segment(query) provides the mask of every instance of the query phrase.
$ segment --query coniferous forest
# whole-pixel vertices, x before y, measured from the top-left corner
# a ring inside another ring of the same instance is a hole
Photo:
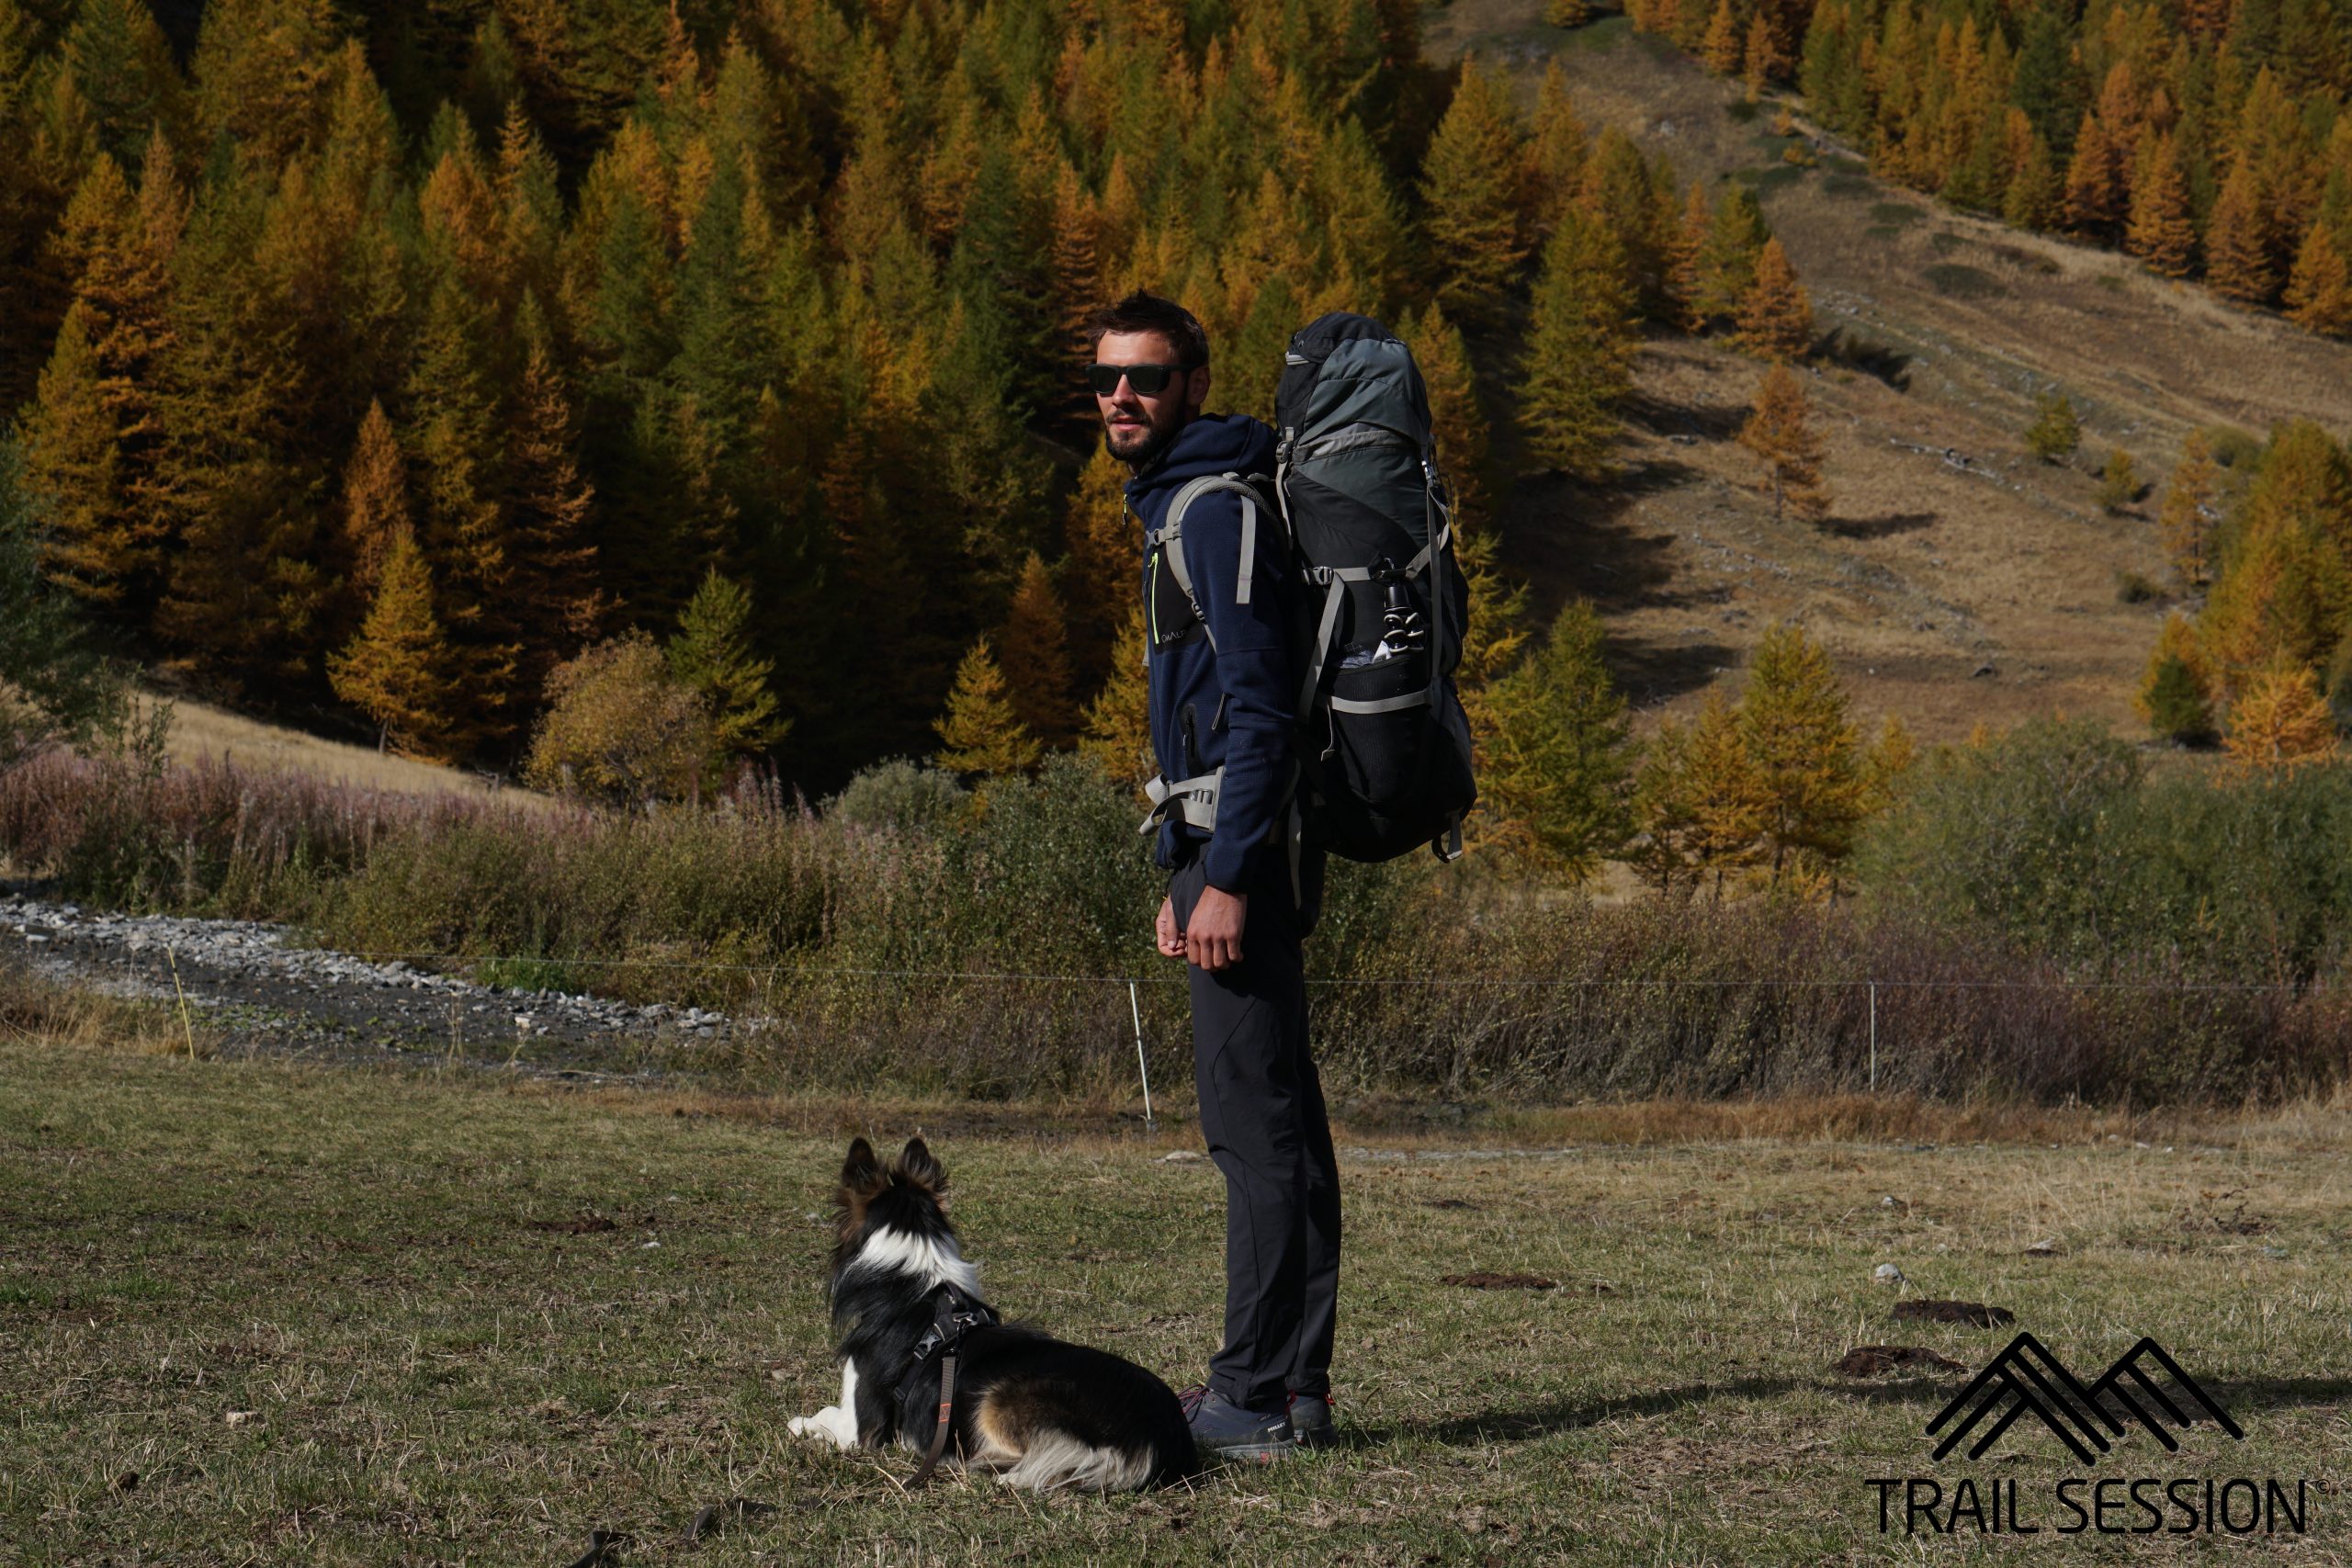
[[[1807,305],[1749,192],[1688,187],[1619,131],[1589,134],[1554,78],[1531,118],[1476,62],[1452,73],[1421,63],[1414,0],[1236,0],[1236,4],[781,0],[444,0],[400,6],[307,0],[0,0],[0,135],[23,151],[0,175],[0,406],[17,412],[25,482],[44,508],[44,568],[128,650],[177,670],[197,690],[315,724],[322,716],[417,755],[515,767],[552,690],[600,690],[660,651],[706,695],[721,745],[819,790],[880,757],[960,750],[1008,716],[1025,744],[1121,746],[1140,704],[1118,686],[1136,547],[1076,366],[1084,311],[1136,286],[1182,299],[1213,333],[1218,409],[1266,413],[1287,334],[1326,309],[1377,313],[1413,341],[1429,375],[1484,604],[1471,684],[1511,663],[1525,634],[1479,532],[1494,486],[1476,374],[1529,367],[1513,412],[1529,463],[1602,476],[1641,326],[1724,332],[1768,358],[1804,345]]]
[[[2333,335],[2352,335],[2352,9],[2338,0],[2178,0],[2178,4],[2059,3],[1993,7],[1953,0],[1801,0],[1792,5],[1736,0],[1632,0],[1627,8],[1637,27],[1669,36],[1722,74],[1746,77],[1754,92],[1773,85],[1799,85],[1815,118],[1866,150],[1875,173],[2016,224],[2120,245],[2162,276],[2200,278],[2226,299],[2282,309],[2300,324]]]

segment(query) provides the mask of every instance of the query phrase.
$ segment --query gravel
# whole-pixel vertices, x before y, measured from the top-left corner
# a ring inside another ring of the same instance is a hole
[[[182,993],[231,1053],[392,1061],[425,1057],[551,1076],[656,1077],[673,1056],[729,1038],[742,1023],[718,1012],[662,1003],[628,1003],[588,995],[499,988],[398,960],[372,960],[305,944],[293,929],[272,923],[107,913],[14,892],[0,896],[0,953],[12,949],[37,974],[125,998],[173,1001]]]

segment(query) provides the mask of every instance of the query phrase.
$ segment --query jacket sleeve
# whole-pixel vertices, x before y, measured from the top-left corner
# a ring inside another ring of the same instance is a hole
[[[1251,595],[1248,604],[1237,603],[1242,531],[1240,497],[1227,491],[1211,491],[1189,508],[1184,522],[1183,555],[1213,639],[1227,734],[1216,827],[1204,856],[1206,882],[1229,892],[1242,889],[1250,852],[1276,833],[1291,780],[1295,685],[1289,640],[1290,563],[1280,554],[1281,521],[1260,511]]]

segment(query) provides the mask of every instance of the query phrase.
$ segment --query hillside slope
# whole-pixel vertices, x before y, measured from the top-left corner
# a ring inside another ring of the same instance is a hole
[[[2129,700],[2166,605],[2120,602],[2118,572],[2165,580],[2154,514],[2163,480],[2189,430],[2224,424],[2258,437],[2290,415],[2352,425],[2352,348],[2151,276],[2123,255],[2013,231],[1876,180],[1825,143],[1819,167],[1791,169],[1768,128],[1774,107],[1741,120],[1737,90],[1615,17],[1573,33],[1541,25],[1542,0],[1458,0],[1430,17],[1426,48],[1441,62],[1471,51],[1510,71],[1528,107],[1549,60],[1558,58],[1587,127],[1617,126],[1690,177],[1750,179],[1811,293],[1828,349],[1807,381],[1826,442],[1834,514],[1824,525],[1773,521],[1748,455],[1733,442],[1761,367],[1711,343],[1663,334],[1645,348],[1622,479],[1596,489],[1545,477],[1521,480],[1503,507],[1507,558],[1532,579],[1542,606],[1589,594],[1605,613],[1620,676],[1644,709],[1681,706],[1740,661],[1765,625],[1797,616],[1830,648],[1865,716],[1895,712],[1929,739],[2057,709],[2136,728]],[[2022,446],[2036,396],[2063,389],[2083,416],[2084,448],[2070,466],[2040,464]],[[2096,470],[2114,446],[2128,452],[2149,490],[2133,512],[2109,518],[2096,504]]]

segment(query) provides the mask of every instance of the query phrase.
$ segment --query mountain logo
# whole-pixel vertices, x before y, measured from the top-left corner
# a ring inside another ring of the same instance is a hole
[[[2144,1337],[2087,1387],[2030,1333],[2020,1333],[1925,1428],[1929,1438],[1944,1431],[1932,1455],[1940,1461],[1992,1417],[1968,1451],[1969,1459],[1981,1459],[2020,1417],[2031,1416],[2060,1439],[2085,1465],[2094,1463],[2128,1432],[2127,1419],[2152,1432],[2167,1451],[2178,1450],[2174,1430],[2200,1418],[2211,1420],[2235,1439],[2244,1439],[2244,1431],[2154,1339]],[[2156,1371],[2169,1380],[2169,1390],[2156,1382]]]

